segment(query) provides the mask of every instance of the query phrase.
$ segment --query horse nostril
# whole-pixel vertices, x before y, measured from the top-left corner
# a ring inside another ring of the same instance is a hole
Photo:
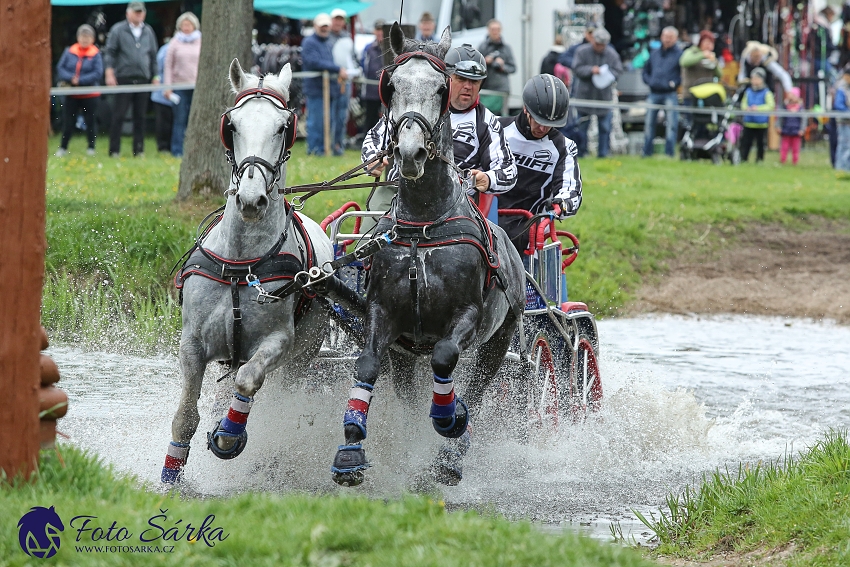
[[[268,206],[268,198],[265,196],[260,196],[257,201],[256,206],[258,209],[262,209]]]
[[[242,207],[242,202],[239,193],[237,192],[235,196],[235,198],[237,206],[241,209]]]
[[[416,153],[414,157],[415,161],[420,162],[422,162],[426,160],[427,156],[427,152],[424,148],[420,148]]]

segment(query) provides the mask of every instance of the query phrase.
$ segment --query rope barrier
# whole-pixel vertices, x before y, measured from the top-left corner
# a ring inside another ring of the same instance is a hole
[[[571,99],[569,104],[573,107],[588,109],[655,110],[675,111],[691,114],[723,114],[727,107],[694,107],[681,105],[671,106],[660,104],[651,104],[645,101],[633,102],[614,102],[580,99]],[[79,95],[99,93],[103,95],[113,94],[151,92],[169,90],[187,90],[194,89],[194,83],[179,83],[175,84],[146,84],[107,86],[73,87],[55,87],[50,89],[50,96]],[[795,112],[780,109],[770,110],[746,110],[737,108],[729,111],[734,115],[764,115],[781,117],[820,118],[850,118],[850,113],[839,111],[820,111],[806,110]],[[293,78],[301,78],[322,77],[322,72],[303,72],[293,72]],[[350,79],[356,83],[378,85],[378,81],[359,77]],[[507,93],[482,89],[481,94],[501,95],[507,97]],[[331,80],[337,75],[330,75]]]

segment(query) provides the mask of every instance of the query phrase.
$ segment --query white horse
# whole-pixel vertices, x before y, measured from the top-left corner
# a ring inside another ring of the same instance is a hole
[[[161,478],[166,483],[178,482],[187,459],[190,443],[200,421],[197,404],[207,363],[216,360],[229,360],[236,371],[234,396],[228,413],[207,436],[208,448],[217,456],[226,460],[240,454],[247,443],[246,422],[253,398],[269,372],[284,365],[298,367],[316,357],[328,328],[328,312],[299,290],[276,301],[257,302],[260,292],[272,294],[293,283],[295,274],[333,259],[332,245],[322,229],[310,219],[295,212],[277,192],[285,184],[285,163],[296,132],[295,114],[286,108],[292,74],[288,63],[279,74],[261,78],[244,72],[237,59],[230,65],[229,78],[236,97],[235,106],[223,113],[221,126],[222,138],[233,170],[223,214],[201,239],[177,277],[183,296],[183,323],[179,357],[183,380],[181,398],[172,425],[172,436]]]

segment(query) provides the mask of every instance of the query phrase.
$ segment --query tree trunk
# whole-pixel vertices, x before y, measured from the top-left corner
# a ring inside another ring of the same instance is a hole
[[[0,59],[0,98],[3,102],[3,110],[0,114],[0,198],[0,245],[3,255],[0,265],[0,398],[0,469],[11,479],[19,472],[27,476],[35,469],[39,446],[39,403],[41,331],[40,310],[44,271],[46,146],[49,126],[49,91],[51,80],[50,41],[50,0],[0,0],[0,41],[3,55]]]
[[[227,77],[230,62],[237,57],[245,70],[254,65],[251,50],[251,36],[253,24],[253,0],[203,0],[202,42],[198,75],[184,145],[184,155],[181,165],[177,199],[183,200],[195,195],[220,195],[228,188],[230,171],[225,160],[219,134],[220,114],[233,103],[233,97]]]

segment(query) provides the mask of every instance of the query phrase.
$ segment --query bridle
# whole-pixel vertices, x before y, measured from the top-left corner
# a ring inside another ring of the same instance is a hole
[[[223,112],[221,116],[220,134],[222,142],[225,148],[225,156],[231,168],[231,186],[225,191],[225,195],[230,196],[238,194],[242,177],[247,170],[249,179],[253,179],[256,166],[260,166],[260,171],[263,176],[266,195],[270,195],[281,179],[283,166],[290,157],[290,149],[295,141],[296,133],[297,116],[289,110],[286,102],[281,94],[271,89],[263,88],[263,77],[260,77],[257,87],[244,90],[237,95],[234,105]],[[233,139],[234,129],[230,119],[230,113],[240,108],[249,101],[263,99],[270,101],[277,109],[291,113],[284,130],[283,139],[277,159],[273,164],[259,156],[253,155],[245,157],[237,164],[234,156]]]
[[[393,71],[413,58],[424,59],[430,63],[433,68],[444,76],[445,80],[444,89],[442,93],[440,115],[435,124],[431,124],[425,116],[415,111],[409,111],[394,119],[389,114],[388,119],[390,130],[391,145],[396,146],[398,142],[398,132],[405,126],[409,129],[415,124],[419,125],[425,136],[425,146],[428,152],[428,159],[440,158],[453,165],[453,161],[442,155],[436,147],[436,140],[447,119],[449,103],[450,77],[444,61],[433,55],[420,50],[401,54],[396,57],[391,65],[385,67],[380,78],[379,91],[381,101],[391,113],[391,100],[394,90],[391,81]]]

